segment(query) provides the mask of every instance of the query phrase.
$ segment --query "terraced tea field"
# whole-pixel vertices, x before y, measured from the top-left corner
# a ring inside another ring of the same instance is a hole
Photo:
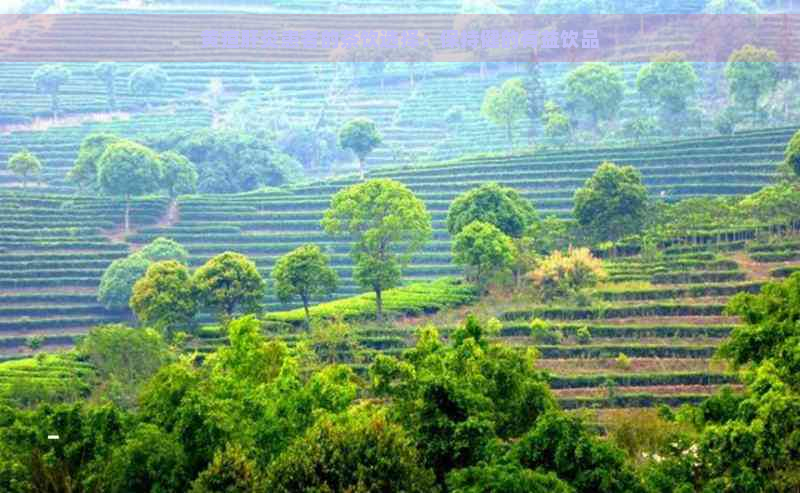
[[[100,276],[109,263],[157,237],[166,236],[181,242],[190,252],[190,265],[196,267],[215,254],[231,249],[251,256],[266,277],[278,256],[305,242],[319,243],[328,253],[342,280],[336,299],[362,292],[353,282],[348,243],[327,237],[318,225],[333,193],[354,181],[348,177],[275,191],[226,196],[185,196],[178,199],[176,216],[166,221],[168,205],[166,198],[143,199],[133,204],[134,231],[126,237],[120,234],[121,204],[112,200],[31,192],[3,192],[2,201],[0,256],[0,329],[3,358],[15,358],[31,352],[34,340],[47,352],[72,345],[74,338],[95,324],[126,319],[127,314],[108,312],[95,301]],[[565,406],[625,406],[692,401],[732,379],[723,369],[710,364],[715,348],[738,321],[722,314],[725,301],[739,290],[755,290],[767,277],[785,275],[798,267],[797,240],[765,244],[747,244],[734,234],[735,240],[715,245],[722,253],[711,253],[708,246],[672,246],[658,261],[627,258],[607,263],[611,278],[598,294],[601,304],[589,308],[528,306],[518,302],[498,303],[495,315],[504,322],[499,336],[522,348],[534,344],[529,335],[528,321],[535,316],[557,324],[566,338],[557,344],[539,344],[540,366],[554,373],[553,385]],[[461,274],[451,262],[445,216],[451,200],[459,193],[491,180],[516,188],[533,201],[541,214],[569,215],[573,193],[605,158],[640,168],[651,195],[669,200],[700,195],[736,195],[754,192],[771,181],[792,128],[738,134],[731,137],[687,140],[637,148],[611,148],[505,156],[474,156],[418,168],[400,168],[374,171],[369,175],[394,178],[406,184],[425,201],[434,221],[434,237],[406,270],[406,281],[430,280]],[[369,358],[370,351],[399,352],[414,340],[411,320],[392,329],[376,328],[359,336]],[[591,342],[578,343],[576,330],[585,325],[592,334]],[[288,308],[276,302],[271,289],[266,304],[270,311]],[[198,341],[201,348],[221,342],[218,333],[212,339]],[[615,361],[621,353],[631,360],[627,369]],[[454,320],[444,320],[443,327],[452,327]],[[425,308],[410,310],[415,317]]]

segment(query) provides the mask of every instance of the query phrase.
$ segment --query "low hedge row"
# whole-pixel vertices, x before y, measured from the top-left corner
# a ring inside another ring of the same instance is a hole
[[[653,316],[718,316],[723,314],[725,305],[720,304],[693,305],[670,303],[654,303],[647,304],[623,306],[580,308],[576,307],[544,307],[527,310],[508,311],[502,314],[503,320],[517,320],[522,319],[529,320],[535,317],[549,319],[591,319],[614,318],[644,317]]]
[[[558,402],[563,409],[600,408],[635,408],[654,407],[662,405],[666,405],[670,407],[677,407],[687,404],[697,405],[708,398],[710,394],[693,394],[659,395],[648,393],[638,393],[636,394],[625,394],[615,396],[611,399],[603,397],[585,397],[559,398]]]
[[[746,292],[755,293],[759,291],[763,283],[759,282],[747,282],[727,285],[715,285],[701,284],[667,288],[634,288],[617,291],[613,290],[599,290],[596,294],[601,298],[607,301],[642,300],[651,300],[670,299],[690,297],[731,296],[739,292]]]
[[[629,357],[644,358],[710,358],[715,354],[717,347],[705,345],[670,346],[662,345],[632,345],[609,345],[559,346],[545,345],[537,346],[542,358],[549,359],[584,358],[592,358],[599,359],[616,357],[621,353]]]
[[[772,277],[781,278],[789,277],[791,275],[797,272],[800,272],[800,265],[793,266],[787,266],[776,268],[770,270],[770,274]]]
[[[718,385],[738,382],[738,377],[734,374],[711,373],[705,372],[682,372],[680,373],[660,373],[614,374],[602,375],[604,374],[559,376],[550,376],[550,386],[554,389],[583,388],[592,388],[604,386],[609,380],[620,386],[630,387],[664,385]]]
[[[800,260],[800,251],[790,251],[776,251],[770,252],[750,253],[749,255],[751,259],[757,262],[782,262],[787,261]]]
[[[668,338],[727,337],[733,329],[733,325],[704,325],[700,326],[692,325],[605,325],[583,324],[558,324],[554,325],[566,336],[575,336],[578,330],[585,327],[589,330],[592,337],[615,338],[630,338],[634,339],[647,337]],[[515,324],[505,324],[501,330],[500,335],[505,337],[526,336],[532,332],[528,323],[517,323]]]
[[[651,279],[652,284],[682,284],[713,283],[743,281],[746,279],[746,273],[739,271],[709,271],[705,272],[694,272],[666,273],[654,274]]]

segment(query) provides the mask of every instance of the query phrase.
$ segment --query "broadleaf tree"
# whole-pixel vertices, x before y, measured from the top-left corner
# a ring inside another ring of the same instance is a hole
[[[201,304],[215,311],[221,320],[225,323],[229,322],[234,314],[239,310],[246,314],[256,313],[260,311],[266,292],[266,285],[254,263],[244,255],[233,252],[224,252],[212,258],[194,272],[191,283],[195,286]]]
[[[760,48],[749,44],[731,53],[725,68],[725,76],[728,81],[733,99],[736,104],[749,110],[754,114],[758,113],[760,99],[775,87],[778,81],[777,55],[774,51],[767,48]]]
[[[121,141],[108,146],[101,156],[98,162],[98,182],[101,189],[107,194],[123,197],[125,202],[124,213],[124,230],[129,232],[130,224],[130,198],[158,191],[163,175],[163,170],[157,154],[152,150],[142,145],[129,141]]]
[[[661,112],[662,123],[676,131],[681,127],[681,118],[686,112],[689,100],[695,95],[699,80],[691,63],[685,60],[683,54],[678,52],[670,52],[654,57],[652,62],[642,67],[638,72],[636,82],[637,90],[649,100],[657,105]]]
[[[62,85],[68,82],[71,77],[71,71],[63,65],[57,64],[49,64],[38,67],[32,75],[32,79],[38,92],[44,93],[50,95],[51,99],[51,110],[54,118],[57,118],[60,111],[59,93]]]
[[[95,187],[98,185],[97,175],[98,171],[98,164],[101,157],[109,145],[125,140],[113,134],[102,134],[90,134],[82,140],[75,163],[68,173],[67,178],[82,187],[86,186]]]
[[[338,136],[340,146],[344,149],[352,150],[356,155],[359,161],[359,171],[361,180],[365,179],[365,166],[367,156],[377,147],[382,143],[382,137],[374,122],[366,118],[356,118],[347,122],[340,128]]]
[[[109,111],[113,111],[116,110],[116,90],[115,86],[117,70],[117,65],[113,62],[100,62],[94,66],[93,71],[94,75],[105,85],[108,107]]]
[[[610,120],[614,118],[624,97],[624,81],[620,70],[605,63],[595,62],[583,64],[567,74],[566,83],[567,100],[570,111],[576,116],[588,113],[593,130],[597,128],[598,123],[602,120]]]
[[[467,279],[475,282],[481,290],[485,291],[488,279],[493,275],[505,269],[511,268],[514,260],[515,247],[511,239],[496,227],[491,224],[478,221],[473,221],[459,232],[456,236],[452,247],[453,259],[455,263],[464,267],[467,273]]]
[[[196,167],[184,156],[173,151],[167,151],[159,155],[163,168],[164,178],[163,182],[169,196],[174,198],[182,194],[189,194],[197,192],[198,174]]]
[[[641,175],[636,169],[630,166],[619,166],[610,162],[604,162],[586,182],[584,186],[576,191],[574,197],[575,206],[574,211],[576,219],[581,226],[588,228],[595,238],[601,241],[618,240],[626,235],[638,233],[643,226],[648,200],[646,187],[642,184]]]
[[[382,292],[386,289],[396,286],[401,282],[402,269],[412,257],[432,235],[431,217],[422,201],[413,194],[405,185],[390,179],[373,179],[341,190],[333,196],[330,207],[325,213],[322,223],[323,228],[328,234],[349,236],[353,243],[352,254],[355,261],[354,278],[362,287],[373,289],[376,299],[376,317],[381,322],[383,318]]]
[[[282,302],[287,302],[296,297],[300,298],[304,306],[306,327],[308,328],[310,324],[309,304],[313,296],[330,294],[336,289],[338,277],[335,270],[331,268],[329,258],[315,245],[303,245],[278,259],[272,272],[277,296]]]
[[[449,233],[455,236],[465,227],[476,220],[491,224],[510,237],[517,238],[521,237],[528,226],[536,220],[537,214],[531,203],[512,188],[499,185],[495,183],[488,183],[472,190],[466,191],[454,199],[449,208],[447,218],[447,225]]]
[[[487,90],[481,108],[481,114],[496,125],[504,128],[510,151],[514,146],[514,124],[526,115],[528,104],[528,95],[520,78],[506,80],[500,87],[492,87]]]
[[[129,90],[135,95],[145,97],[148,102],[148,106],[151,104],[152,98],[162,92],[164,87],[169,80],[169,78],[165,71],[158,65],[148,64],[140,67],[132,72],[129,79]]]
[[[148,268],[143,277],[136,281],[133,287],[132,295],[129,301],[129,306],[142,324],[155,328],[162,332],[167,340],[171,339],[176,330],[183,329],[190,329],[198,307],[188,268],[179,262],[171,260],[152,263]]]
[[[33,154],[26,149],[12,155],[8,161],[8,169],[13,173],[21,178],[23,183],[23,188],[27,188],[28,176],[32,175],[37,176],[41,174],[42,165],[39,159]]]

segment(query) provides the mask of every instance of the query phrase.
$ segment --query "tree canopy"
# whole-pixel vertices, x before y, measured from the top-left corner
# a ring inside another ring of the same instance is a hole
[[[511,267],[514,260],[515,247],[510,238],[492,224],[477,221],[473,221],[465,227],[456,235],[452,250],[454,263],[464,266],[467,271],[467,278],[473,279],[481,288],[485,289],[488,278],[498,272]]]
[[[455,236],[465,227],[476,220],[493,225],[508,236],[518,238],[522,236],[525,231],[537,218],[536,212],[530,201],[522,197],[515,189],[499,185],[495,183],[489,183],[463,193],[454,199],[449,208],[447,218],[447,225],[449,233]]]
[[[149,266],[143,277],[134,284],[129,304],[135,315],[143,325],[153,327],[159,330],[164,334],[166,339],[171,339],[175,332],[182,329],[188,331],[192,328],[193,321],[198,309],[198,305],[188,268],[179,262],[172,260],[154,262]]]
[[[42,165],[39,159],[33,154],[26,149],[12,155],[8,161],[8,169],[13,173],[21,177],[23,182],[23,187],[27,187],[28,176],[37,176],[41,173]]]
[[[327,255],[323,254],[317,245],[303,245],[278,259],[272,272],[277,296],[281,301],[286,302],[299,295],[305,311],[307,328],[309,324],[309,304],[313,296],[330,294],[336,289],[338,277],[337,273],[329,265],[330,261]]]
[[[649,100],[658,105],[662,113],[662,121],[669,127],[678,128],[679,124],[677,118],[686,111],[689,100],[695,95],[699,80],[691,63],[684,60],[684,54],[677,52],[668,52],[654,58],[651,62],[640,69],[637,75],[636,83],[638,91]]]
[[[725,76],[729,84],[731,94],[735,103],[754,112],[758,111],[759,99],[773,89],[777,83],[777,54],[770,49],[756,47],[748,44],[735,51],[731,54],[725,67]]]
[[[378,146],[382,143],[382,137],[374,122],[367,118],[356,118],[347,122],[340,128],[338,136],[339,145],[344,149],[352,150],[356,155],[359,161],[359,170],[362,181],[365,175],[365,165],[366,157]]]
[[[229,321],[238,309],[245,313],[256,313],[260,311],[265,294],[266,285],[254,263],[243,255],[233,252],[224,252],[212,258],[194,272],[192,282],[195,287],[200,302],[216,311],[220,318],[224,321]]]
[[[594,236],[601,241],[618,240],[626,235],[638,233],[643,226],[648,200],[646,187],[642,184],[640,172],[630,166],[619,166],[610,162],[604,162],[598,168],[592,177],[587,180],[584,186],[575,192],[575,217],[582,226],[587,227]]]
[[[46,64],[38,67],[33,73],[32,78],[37,91],[51,95],[51,108],[54,118],[58,117],[60,109],[59,94],[62,85],[68,82],[71,77],[71,72],[66,66],[59,64]]]
[[[496,125],[505,128],[509,149],[513,150],[514,123],[527,114],[528,104],[528,95],[520,78],[506,80],[499,88],[493,86],[487,90],[481,108],[481,114]]]
[[[97,178],[100,187],[106,194],[124,197],[125,203],[124,228],[127,233],[130,223],[129,214],[131,197],[155,192],[159,190],[163,174],[163,168],[157,154],[152,150],[142,145],[129,141],[118,141],[107,146],[97,162],[98,172]]]
[[[600,120],[610,120],[614,118],[624,97],[624,82],[620,70],[605,63],[594,62],[584,64],[573,70],[567,75],[566,82],[567,101],[571,112],[576,115],[589,114],[594,128]]]
[[[330,207],[325,213],[322,225],[327,234],[349,236],[353,243],[352,253],[355,264],[354,277],[361,286],[375,291],[378,320],[382,319],[382,293],[385,289],[397,286],[401,279],[402,268],[432,235],[431,218],[423,202],[414,195],[405,185],[391,179],[373,179],[360,184],[353,185],[336,193],[332,198]]]

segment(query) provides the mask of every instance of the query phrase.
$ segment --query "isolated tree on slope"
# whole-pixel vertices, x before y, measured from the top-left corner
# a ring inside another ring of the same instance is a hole
[[[604,162],[598,168],[592,177],[587,180],[583,188],[577,190],[574,198],[575,206],[574,213],[579,224],[590,229],[597,239],[603,241],[615,241],[629,234],[634,234],[640,231],[643,224],[647,203],[647,191],[641,180],[641,174],[631,166],[620,167],[610,162]]]
[[[348,235],[354,242],[352,252],[355,262],[354,277],[361,286],[373,289],[376,297],[376,317],[382,322],[383,313],[382,294],[384,290],[400,284],[402,268],[409,262],[411,256],[420,249],[432,234],[431,218],[424,205],[405,185],[391,179],[375,179],[340,190],[332,197],[330,209],[326,211],[322,225],[329,235]]]
[[[342,148],[351,150],[358,156],[360,179],[363,181],[365,177],[365,165],[366,157],[378,146],[382,143],[382,137],[375,124],[372,120],[365,118],[357,118],[349,121],[342,126],[339,132],[339,143]]]
[[[208,261],[195,272],[192,278],[192,282],[197,290],[200,302],[216,311],[223,323],[228,323],[239,308],[246,314],[256,313],[261,310],[261,306],[265,295],[266,285],[254,263],[243,255],[233,252],[225,252],[214,257]]]
[[[757,113],[759,100],[776,86],[778,78],[777,63],[777,56],[775,52],[766,48],[760,48],[750,45],[746,45],[731,54],[725,67],[725,76],[729,83],[731,94],[735,103],[750,110],[753,114]]]
[[[566,82],[567,100],[571,110],[576,116],[587,112],[591,117],[592,128],[596,130],[599,120],[612,120],[619,108],[624,96],[624,84],[621,72],[604,63],[585,63],[568,74]]]
[[[116,96],[115,83],[117,68],[116,62],[101,62],[94,66],[93,72],[96,77],[105,85],[108,105],[108,110],[113,112],[116,108]]]
[[[11,156],[8,162],[8,169],[16,175],[21,177],[23,184],[23,188],[27,188],[27,179],[29,175],[37,176],[41,173],[42,165],[38,158],[27,150],[23,150]]]
[[[542,83],[539,65],[537,62],[531,62],[527,64],[527,74],[523,81],[523,88],[525,89],[527,98],[526,111],[530,124],[529,141],[529,145],[532,144],[532,140],[535,135],[537,121],[542,118],[544,112],[545,94],[545,89]]]
[[[674,129],[680,129],[678,117],[686,112],[689,99],[693,97],[696,91],[698,83],[698,78],[691,63],[684,60],[684,54],[676,52],[670,52],[655,57],[653,61],[639,70],[636,83],[638,91],[650,101],[657,104],[662,112],[662,122]]]
[[[531,203],[512,188],[501,186],[495,183],[489,183],[463,193],[454,199],[448,211],[447,222],[448,231],[453,236],[457,235],[461,230],[474,221],[479,221],[491,224],[510,237],[517,238],[521,237],[527,228],[536,218],[536,212]]]
[[[305,313],[305,322],[307,329],[310,324],[309,303],[312,296],[329,294],[335,291],[337,283],[337,274],[329,265],[329,259],[327,255],[323,254],[318,246],[312,245],[303,245],[278,259],[272,273],[278,298],[286,303],[296,296],[301,298]]]
[[[511,79],[504,82],[500,88],[492,87],[488,89],[484,98],[481,108],[481,114],[496,125],[504,128],[506,133],[509,145],[509,150],[513,150],[513,132],[515,122],[526,115],[527,101],[527,93],[524,88],[521,79]]]
[[[103,154],[109,145],[125,140],[113,134],[91,134],[84,138],[81,143],[75,163],[68,173],[67,178],[72,181],[77,183],[81,186],[89,185],[98,186],[97,174],[98,164]]]
[[[514,260],[514,245],[509,237],[493,225],[479,221],[474,221],[457,233],[452,249],[453,259],[456,264],[464,266],[468,273],[467,278],[475,282],[481,290],[485,291],[488,279],[496,273],[511,267]]]
[[[164,176],[164,185],[170,197],[174,198],[182,194],[188,194],[197,192],[198,173],[195,166],[184,156],[173,151],[169,151],[162,153],[159,157],[162,164]]]
[[[171,339],[175,330],[189,327],[198,309],[198,305],[194,293],[188,268],[179,262],[172,260],[153,263],[149,266],[144,276],[134,283],[129,305],[141,323],[155,328],[162,332],[167,340]]]
[[[135,95],[145,97],[148,101],[148,106],[150,106],[150,99],[162,91],[169,79],[165,71],[157,65],[144,65],[131,73],[129,81],[129,87],[131,92]]]
[[[124,231],[128,233],[130,224],[130,201],[131,197],[142,195],[155,192],[159,189],[163,171],[157,154],[149,148],[130,141],[122,141],[109,145],[100,158],[98,164],[98,180],[100,188],[107,194],[124,197],[125,202],[124,225]]]
[[[51,64],[39,66],[31,77],[36,87],[37,91],[51,95],[51,109],[53,114],[53,118],[57,118],[60,110],[59,95],[60,89],[62,85],[69,81],[71,74],[70,70],[62,65],[49,65]]]

